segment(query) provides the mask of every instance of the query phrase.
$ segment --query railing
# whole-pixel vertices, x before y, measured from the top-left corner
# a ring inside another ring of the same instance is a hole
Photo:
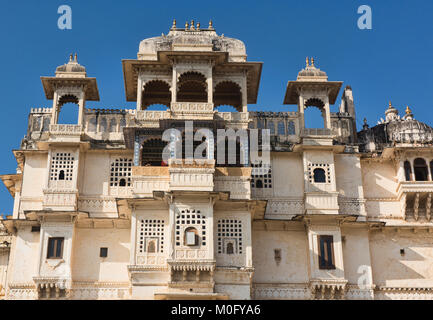
[[[49,130],[51,134],[62,135],[81,135],[83,129],[82,125],[62,124],[50,124],[50,130]]]
[[[331,129],[325,128],[303,128],[301,132],[301,136],[331,136]]]

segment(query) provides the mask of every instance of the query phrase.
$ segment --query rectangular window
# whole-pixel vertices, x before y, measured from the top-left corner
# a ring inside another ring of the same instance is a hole
[[[61,238],[58,237],[54,238],[50,238],[48,239],[48,243],[47,258],[50,259],[58,259],[62,258],[63,254],[63,248],[64,238]]]
[[[319,235],[318,237],[319,253],[319,269],[326,270],[331,270],[335,269],[334,259],[333,240],[333,236],[329,235]]]
[[[100,257],[105,258],[108,256],[108,248],[101,247],[100,250]]]

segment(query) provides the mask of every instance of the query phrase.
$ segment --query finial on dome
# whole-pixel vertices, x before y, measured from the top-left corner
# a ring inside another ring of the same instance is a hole
[[[185,25],[185,30],[187,30],[189,26],[188,22],[186,22]]]
[[[209,22],[209,27],[207,28],[212,29],[213,29],[213,23],[211,19]]]
[[[77,61],[77,53],[75,53],[74,60],[76,63]]]
[[[311,60],[311,66],[314,67],[314,57],[312,57]]]
[[[194,24],[194,20],[191,20],[190,30],[195,30]]]
[[[176,29],[176,22],[177,24],[176,20],[177,19],[173,19],[172,29]]]
[[[309,59],[310,58],[306,57],[306,67],[309,67]]]
[[[72,62],[73,58],[73,53],[71,53],[70,56],[69,62]]]
[[[389,109],[392,109],[393,108],[392,103],[393,102],[389,101]]]
[[[407,115],[412,113],[412,112],[410,108],[409,107],[408,105],[406,108],[406,112],[405,110],[406,114]]]
[[[197,22],[196,26],[196,30],[199,31],[200,29],[200,22]]]

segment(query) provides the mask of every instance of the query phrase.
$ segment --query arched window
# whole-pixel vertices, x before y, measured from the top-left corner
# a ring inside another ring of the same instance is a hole
[[[295,126],[294,121],[289,121],[288,124],[287,128],[288,130],[287,134],[290,135],[295,135]]]
[[[60,170],[58,180],[65,180],[65,174],[64,170]]]
[[[163,110],[165,110],[170,106],[171,100],[171,96],[170,87],[168,83],[164,81],[160,80],[153,80],[145,84],[144,89],[142,95],[142,103],[141,110],[149,109],[150,105],[156,105]]]
[[[230,81],[224,81],[217,84],[214,90],[213,99],[214,97],[214,103],[215,107],[225,105],[229,105],[234,107],[236,111],[242,112],[242,96],[241,89],[238,84]]]
[[[96,132],[96,128],[97,124],[96,119],[97,118],[93,117],[89,119],[88,126],[87,131],[90,132]]]
[[[278,135],[285,135],[285,126],[283,121],[279,121],[281,122],[278,122]]]
[[[230,243],[227,243],[226,250],[226,254],[234,254],[234,247],[232,242],[228,242]]]
[[[263,188],[263,184],[262,180],[257,180],[256,182],[256,186],[255,187],[260,189]]]
[[[100,119],[100,123],[99,130],[101,132],[106,132],[107,130],[107,119],[104,117]]]
[[[125,187],[126,185],[126,181],[123,177],[121,180],[120,178],[119,185],[121,187]]]
[[[406,181],[411,181],[411,172],[412,174],[411,166],[409,161],[405,161],[404,163],[404,167],[405,177]]]
[[[208,101],[206,77],[202,74],[197,72],[187,72],[180,75],[177,87],[178,88],[177,97],[177,102],[206,102]]]
[[[270,134],[273,135],[275,134],[275,125],[273,121],[268,121],[268,129],[270,130]]]
[[[414,166],[415,180],[418,181],[427,181],[428,179],[428,170],[427,165],[425,160],[421,158],[417,158],[414,162]]]
[[[189,227],[185,229],[184,240],[184,244],[188,246],[196,246],[198,243],[198,232],[196,228],[192,227]]]
[[[115,118],[113,118],[110,120],[109,127],[109,132],[115,132],[117,128],[117,123]]]
[[[317,183],[326,183],[326,175],[325,170],[320,168],[315,168],[313,172],[314,176],[314,182]]]
[[[147,252],[150,253],[154,253],[156,252],[155,241],[150,241],[148,244],[147,248]]]

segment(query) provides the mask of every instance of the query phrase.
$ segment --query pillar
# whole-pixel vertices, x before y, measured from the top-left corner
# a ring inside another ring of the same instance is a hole
[[[172,76],[171,93],[171,101],[172,103],[176,103],[177,101],[177,71],[176,66],[177,65],[173,64]]]
[[[142,108],[142,99],[143,85],[143,81],[141,77],[142,76],[138,76],[137,85],[137,105],[136,109],[139,110],[143,109]]]
[[[244,112],[248,112],[247,103],[248,105],[247,96],[247,76],[245,73],[244,76],[242,80],[242,89],[241,87],[242,93],[242,111]]]

